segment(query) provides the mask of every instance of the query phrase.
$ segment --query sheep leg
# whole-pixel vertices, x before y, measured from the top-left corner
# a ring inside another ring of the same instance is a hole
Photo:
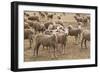
[[[56,59],[56,48],[54,46],[54,56]]]
[[[29,45],[30,43],[29,48],[30,50],[31,48],[31,39],[29,39]]]
[[[56,57],[55,54],[55,47],[54,50],[54,57]]]
[[[80,41],[81,39],[81,34],[79,34],[78,36],[79,40],[78,38],[78,43],[82,42]]]
[[[84,39],[82,37],[81,44],[81,48],[83,48],[83,43]]]
[[[86,50],[87,48],[86,40],[84,42],[85,46]]]
[[[75,36],[75,41],[77,45],[78,43],[78,39],[77,41],[78,37],[79,36]]]
[[[37,56],[38,56],[39,48],[37,48],[36,55]]]
[[[34,54],[33,54],[35,57],[36,46],[35,46],[34,50]]]
[[[62,54],[65,54],[65,45],[63,45],[62,50]]]
[[[37,57],[38,55],[38,53],[40,44],[37,44],[34,49],[34,56],[36,54]]]
[[[47,50],[50,55],[50,51],[51,52],[49,47],[47,47]]]
[[[33,56],[34,55],[35,57],[36,53],[37,45],[35,45],[34,52]]]
[[[31,38],[30,43],[30,50],[32,48],[32,44],[33,40]]]

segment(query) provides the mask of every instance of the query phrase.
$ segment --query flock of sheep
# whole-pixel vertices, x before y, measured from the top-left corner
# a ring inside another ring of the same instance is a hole
[[[55,58],[56,56],[56,51],[57,53],[60,49],[61,50],[60,52],[61,54],[65,54],[65,49],[68,49],[64,47],[68,46],[67,45],[68,39],[69,41],[69,36],[75,38],[75,45],[80,44],[80,49],[84,48],[88,48],[86,42],[89,41],[90,41],[90,31],[87,29],[83,29],[83,27],[85,27],[89,26],[90,20],[90,16],[87,16],[83,15],[82,17],[82,15],[78,13],[77,12],[73,18],[76,20],[76,24],[75,22],[76,27],[70,24],[63,23],[65,22],[62,19],[64,15],[65,17],[66,13],[62,13],[61,15],[57,15],[57,13],[41,12],[30,12],[30,13],[26,11],[25,13],[24,11],[24,38],[25,40],[28,39],[30,43],[30,45],[29,49],[33,49],[34,50],[33,53],[34,56],[38,56],[39,54],[39,50],[41,45],[43,49],[44,48],[47,48],[51,55],[52,53]],[[32,46],[33,44],[33,42],[35,42],[34,47]],[[54,17],[56,17],[56,20],[54,20]],[[86,45],[85,46],[85,47],[82,46]]]

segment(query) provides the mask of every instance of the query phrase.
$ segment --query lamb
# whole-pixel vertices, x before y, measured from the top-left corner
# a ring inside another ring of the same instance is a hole
[[[28,39],[30,43],[30,50],[32,48],[32,44],[34,36],[34,31],[31,29],[24,29],[24,39]]]
[[[90,41],[90,32],[88,30],[84,30],[82,34],[81,47],[82,49],[83,47],[83,43],[85,46],[86,49],[87,47],[86,42],[89,41]]]
[[[56,44],[56,38],[55,34],[48,35],[46,34],[40,34],[36,35],[36,40],[35,38],[36,43],[34,49],[34,55],[38,56],[39,49],[40,45],[42,45],[46,47],[49,47],[49,49],[53,49],[54,51],[54,58],[56,55],[55,56]]]
[[[75,41],[78,41],[78,36],[80,39],[81,35],[81,31],[82,32],[80,24],[78,28],[74,28],[70,25],[69,27],[68,25],[68,35],[70,36],[74,36],[75,37]]]

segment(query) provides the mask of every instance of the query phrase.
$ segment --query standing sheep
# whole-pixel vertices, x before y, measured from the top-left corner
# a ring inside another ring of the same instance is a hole
[[[61,45],[63,54],[65,53],[65,49],[67,40],[68,30],[66,29],[62,30],[60,29],[56,29],[52,31],[56,34],[57,47],[58,48],[58,45]],[[58,49],[58,50],[59,50],[60,49]]]
[[[40,32],[44,32],[45,31],[45,27],[44,24],[43,24],[36,22],[29,21],[30,28],[31,26],[35,31],[35,33]]]
[[[53,22],[47,22],[45,23],[44,24],[45,28],[48,29],[49,25],[53,25]]]
[[[28,39],[30,43],[30,48],[32,48],[32,44],[33,40],[34,32],[32,29],[24,29],[24,39]]]
[[[24,22],[24,29],[30,29],[30,27],[28,23]]]
[[[49,35],[43,34],[40,34],[36,35],[36,37],[35,41],[36,41],[34,49],[34,55],[38,56],[39,49],[40,45],[42,45],[46,47],[49,47],[49,49],[53,49],[54,51],[54,58],[56,55],[55,56],[56,44],[56,36],[53,34]]]
[[[86,42],[89,41],[90,41],[90,32],[88,30],[84,30],[82,34],[82,39],[81,44],[81,48],[83,48],[83,43],[85,46],[86,49],[87,47]]]
[[[75,41],[78,41],[78,36],[80,39],[80,36],[82,31],[79,26],[79,28],[74,28],[70,25],[68,28],[68,35],[70,36],[74,36],[75,37]]]
[[[57,38],[57,44],[61,44],[62,50],[64,55],[65,51],[65,50],[67,38],[65,33],[58,33],[56,34]]]

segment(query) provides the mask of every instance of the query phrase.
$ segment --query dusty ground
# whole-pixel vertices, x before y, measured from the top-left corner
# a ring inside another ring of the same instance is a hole
[[[41,61],[44,60],[42,61],[47,60],[58,60],[67,59],[65,60],[70,59],[85,59],[90,58],[90,48],[86,49],[85,48],[81,49],[80,46],[80,44],[76,45],[78,44],[75,44],[74,40],[73,42],[74,38],[68,37],[70,38],[72,38],[68,40],[65,50],[65,54],[60,54],[62,53],[58,51],[56,52],[57,56],[56,58],[52,58],[51,52],[50,54],[49,51],[47,48],[42,48],[42,46],[40,47],[39,52],[39,56],[37,57],[33,56],[33,49],[28,49],[29,45],[28,40],[25,40],[25,50],[24,57],[25,61],[37,61],[37,60]],[[88,42],[88,46],[89,48],[89,44]],[[60,49],[62,48],[60,47],[59,47]]]
[[[24,40],[24,61],[28,61],[26,62],[33,61],[37,61],[52,60],[60,60],[67,59],[65,60],[74,59],[85,59],[90,58],[90,44],[91,43],[87,42],[88,46],[87,44],[88,48],[88,49],[85,48],[81,49],[81,47],[80,43],[76,44],[76,40],[75,42],[74,37],[70,37],[69,35],[68,39],[69,40],[65,42],[67,42],[65,50],[65,54],[61,54],[61,52],[57,51],[56,52],[57,57],[55,58],[52,57],[52,54],[54,53],[49,53],[49,50],[46,48],[42,48],[42,46],[40,47],[39,52],[39,56],[35,57],[37,56],[33,56],[33,55],[34,43],[35,43],[34,41],[32,46],[33,48],[31,49],[29,49],[29,43],[30,45],[29,40]],[[64,21],[69,22],[69,24],[74,25],[72,26],[76,26],[77,25],[72,23],[76,23],[75,19],[73,18],[74,14],[66,14],[65,18],[64,16],[63,19]],[[91,26],[86,26],[88,27],[83,27],[83,29],[91,29],[89,27]],[[65,28],[66,27],[68,24],[65,24]],[[62,49],[60,46],[59,49]]]

